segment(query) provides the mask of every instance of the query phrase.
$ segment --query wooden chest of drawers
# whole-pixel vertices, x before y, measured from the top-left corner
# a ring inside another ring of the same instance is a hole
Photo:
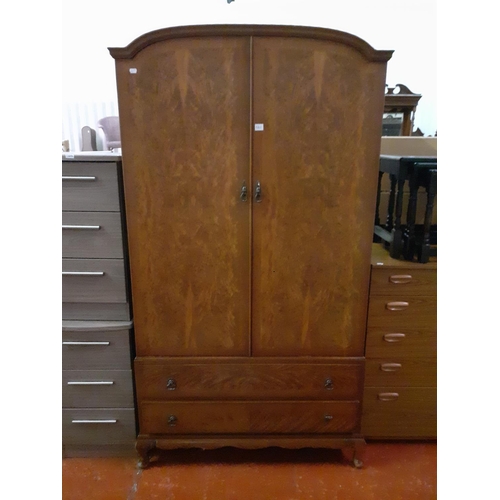
[[[132,369],[131,328],[126,254],[124,242],[124,221],[121,197],[121,156],[105,154],[77,154],[67,159],[63,154],[62,217],[62,298],[63,302],[62,349],[63,456],[121,455],[134,453],[136,431]]]
[[[437,300],[437,262],[419,264],[391,259],[382,247],[374,244],[366,344],[366,362],[362,425],[362,433],[368,438],[436,438],[436,418],[437,316],[436,312]]]

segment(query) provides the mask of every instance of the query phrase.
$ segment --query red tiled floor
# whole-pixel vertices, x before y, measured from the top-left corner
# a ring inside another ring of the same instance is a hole
[[[63,500],[100,499],[147,500],[198,500],[336,500],[432,500],[437,498],[436,456],[437,446],[432,443],[369,443],[365,457],[365,467],[360,470],[354,468],[336,451],[307,449],[290,451],[273,448],[253,451],[226,449],[210,451],[192,450],[180,450],[162,453],[159,461],[142,471],[136,468],[137,461],[130,459],[63,459]]]

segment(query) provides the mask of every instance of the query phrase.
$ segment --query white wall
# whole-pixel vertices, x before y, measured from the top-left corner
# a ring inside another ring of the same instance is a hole
[[[415,124],[427,135],[433,135],[437,129],[436,108],[436,0],[411,1],[397,0],[390,2],[359,0],[236,0],[229,4],[224,0],[176,0],[124,2],[120,0],[88,0],[84,4],[75,1],[63,3],[63,102],[116,101],[114,62],[106,47],[129,45],[132,40],[149,31],[170,26],[197,24],[283,24],[325,27],[349,32],[365,40],[375,48],[395,51],[388,64],[387,83],[392,86],[402,82],[414,92],[423,95],[417,110]]]

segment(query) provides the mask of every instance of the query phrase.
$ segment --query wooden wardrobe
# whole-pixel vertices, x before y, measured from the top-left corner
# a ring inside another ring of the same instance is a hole
[[[370,274],[370,259],[378,173],[386,65],[393,51],[378,51],[353,35],[333,30],[302,27],[239,25],[216,25],[167,28],[145,34],[123,48],[109,48],[116,64],[136,350],[135,379],[139,421],[138,449],[146,465],[152,449],[231,446],[253,448],[269,446],[351,448],[358,466],[364,441],[359,433],[363,387],[365,335]]]

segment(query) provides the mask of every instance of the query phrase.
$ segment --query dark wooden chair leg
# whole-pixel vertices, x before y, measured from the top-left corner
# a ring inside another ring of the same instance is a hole
[[[403,208],[403,193],[405,181],[404,177],[397,180],[396,208],[395,221],[394,226],[392,229],[392,239],[390,247],[390,256],[397,259],[400,257],[402,250],[402,235],[401,220]]]
[[[430,253],[430,233],[434,201],[437,191],[437,170],[429,170],[429,178],[426,189],[427,191],[427,200],[424,224],[424,231],[423,242],[418,257],[419,262],[426,263],[429,261]]]
[[[403,252],[405,260],[412,261],[414,257],[416,248],[415,233],[416,212],[417,208],[418,190],[419,185],[418,182],[418,175],[417,171],[414,171],[409,180],[409,185],[410,191],[406,222],[407,224],[404,236],[404,247]]]
[[[374,225],[376,226],[380,226],[380,212],[379,214],[380,206],[381,184],[384,172],[379,172],[378,181],[377,193],[376,206],[375,221]],[[379,243],[381,241],[381,237],[375,234],[374,234],[373,238],[373,242],[375,243]]]
[[[397,179],[394,174],[390,174],[390,191],[388,203],[388,209],[386,221],[385,229],[391,232],[393,228],[394,218],[395,200]]]

